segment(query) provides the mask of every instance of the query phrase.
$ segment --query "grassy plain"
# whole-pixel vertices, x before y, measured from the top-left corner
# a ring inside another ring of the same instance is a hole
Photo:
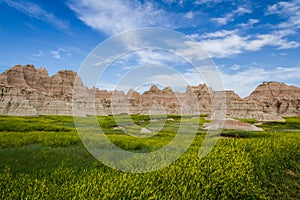
[[[198,154],[202,142],[206,134],[205,130],[199,128],[195,139],[191,146],[178,160],[167,167],[150,173],[138,174],[121,172],[110,168],[99,162],[85,149],[76,131],[72,117],[57,116],[22,117],[0,116],[0,199],[300,199],[300,118],[294,117],[286,118],[286,123],[266,123],[261,125],[265,132],[246,132],[226,130],[222,133],[232,137],[221,137],[212,151],[205,158],[199,159]],[[134,138],[123,133],[122,127],[139,134],[139,129],[135,126],[129,125],[125,118],[118,116],[122,126],[118,127],[112,116],[98,117],[99,122],[104,132],[112,142],[124,149],[135,152],[150,152],[164,146],[170,142],[178,129],[181,120],[190,125],[202,124],[206,121],[203,117],[199,118],[172,116],[167,116],[173,120],[166,120],[162,130],[156,135],[150,138]],[[131,119],[140,126],[146,126],[150,125],[159,127],[163,123],[161,117],[157,116],[150,121],[149,116],[132,115]]]

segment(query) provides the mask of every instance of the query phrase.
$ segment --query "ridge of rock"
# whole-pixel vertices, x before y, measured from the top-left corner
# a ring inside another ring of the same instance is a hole
[[[185,114],[187,115],[210,114],[212,103],[212,97],[222,97],[221,92],[215,92],[205,84],[201,84],[197,86],[187,86],[186,92],[182,93],[173,91],[169,86],[161,90],[155,85],[152,85],[149,90],[141,94],[132,89],[126,94],[122,91],[114,91],[100,90],[97,88],[88,89],[82,82],[77,73],[71,70],[62,70],[58,72],[53,76],[49,76],[48,71],[42,67],[36,68],[32,65],[16,65],[0,74],[0,113],[12,115],[33,115],[48,114],[73,115],[72,104],[72,100],[80,103],[78,110],[82,109],[82,115],[88,115],[92,114],[105,115],[124,113],[133,114],[149,114],[149,112],[156,114]],[[225,91],[227,108],[226,117],[231,118],[254,118],[261,121],[280,120],[285,116],[300,116],[300,88],[273,81],[274,82],[262,82],[247,98],[241,98],[233,91]],[[95,96],[95,112],[90,112],[93,102],[90,102],[90,96]],[[74,84],[76,79],[76,90],[79,94],[73,94]]]

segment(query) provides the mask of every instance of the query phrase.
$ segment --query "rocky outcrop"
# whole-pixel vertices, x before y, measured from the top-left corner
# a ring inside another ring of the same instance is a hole
[[[49,77],[46,69],[41,67],[36,69],[31,65],[23,66],[19,65],[14,66],[0,75],[0,111],[2,114],[19,115],[32,115],[49,114],[68,115],[72,115],[72,100],[73,86],[75,78],[78,78],[76,73],[69,70],[59,71],[56,75]],[[83,91],[88,92],[88,89],[79,81]]]
[[[221,122],[215,121],[208,123],[204,124],[204,129],[210,129],[210,127],[215,126],[217,126],[218,127],[216,123],[221,123],[223,124],[218,126],[224,128],[222,129],[233,130],[251,131],[263,131],[263,129],[254,125],[246,123],[233,119],[225,119],[225,120]]]
[[[51,115],[55,114],[56,115],[72,115],[72,105],[70,102],[57,99],[54,95],[40,92],[34,89],[24,87],[20,88],[13,86],[9,86],[4,84],[0,84],[0,113],[10,115],[38,115],[42,114],[47,115],[45,114]]]
[[[126,94],[121,91],[108,91],[95,88],[87,89],[75,72],[68,70],[62,70],[53,76],[49,76],[47,70],[41,67],[36,69],[33,65],[27,65],[25,66],[17,65],[0,74],[0,113],[11,115],[43,115],[47,114],[68,115],[73,115],[72,101],[76,102],[76,115],[107,115],[124,113],[135,114],[181,114],[188,115],[211,114],[212,106],[216,106],[219,102],[212,102],[218,99],[224,99],[226,95],[226,117],[233,118],[254,118],[261,121],[282,120],[282,116],[300,116],[300,88],[276,82],[265,82],[260,85],[253,91],[249,97],[243,99],[232,91],[218,92],[213,92],[205,83],[198,86],[188,86],[185,93],[174,92],[170,87],[160,89],[154,85],[147,91],[141,94],[132,89]],[[76,84],[76,93],[72,92]]]
[[[300,116],[300,88],[293,86],[289,86],[284,83],[276,82],[264,82],[255,89],[250,95],[250,96],[243,99],[239,98],[234,92],[230,91],[226,91],[227,116],[234,118],[254,118],[261,121],[284,121],[282,117],[285,116]]]
[[[263,112],[270,113],[280,116],[300,116],[300,88],[293,86],[289,86],[284,83],[274,82],[264,82],[255,89],[246,100],[249,100],[259,102],[260,108]]]
[[[77,73],[70,70],[63,70],[59,72],[53,76],[49,77],[46,69],[42,67],[35,69],[33,65],[28,65],[24,66],[16,65],[0,75],[0,84],[5,85],[13,86],[18,88],[31,89],[35,90],[41,93],[50,94],[56,98],[65,101],[71,102],[74,84],[75,79],[78,78]],[[89,91],[88,90],[81,81],[77,81],[82,88],[81,92],[85,93]]]

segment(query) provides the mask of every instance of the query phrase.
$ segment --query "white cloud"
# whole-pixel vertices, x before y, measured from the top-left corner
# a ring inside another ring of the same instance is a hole
[[[226,37],[201,40],[200,39],[199,44],[202,48],[205,51],[212,57],[219,57],[217,58],[227,57],[238,54],[242,53],[244,47],[242,47],[246,44],[247,38],[237,35],[239,34],[235,33],[232,34],[224,36]]]
[[[241,15],[252,13],[252,10],[248,8],[242,7],[240,7],[232,12],[234,13],[232,14],[240,16]]]
[[[294,15],[292,14],[299,11],[300,0],[291,0],[293,1],[287,2],[281,1],[275,4],[268,6],[266,14],[279,14],[290,15]]]
[[[68,4],[70,8],[76,12],[80,20],[81,20],[86,24],[94,29],[102,31],[108,34],[114,34],[122,32],[128,30],[140,27],[159,26],[170,27],[170,20],[168,14],[163,10],[157,9],[153,3],[149,2],[141,3],[138,1],[133,1],[125,0],[127,1],[115,0],[105,1],[83,0],[73,0]]]
[[[230,69],[235,71],[240,69],[240,65],[236,64],[235,64],[231,66]]]
[[[39,58],[40,58],[44,56],[46,54],[41,50],[40,50],[32,55],[34,56],[32,57]]]
[[[230,15],[228,15],[224,17],[214,18],[211,19],[212,21],[220,25],[226,25],[229,21],[233,21],[232,16]]]
[[[43,9],[37,4],[30,2],[15,0],[3,0],[7,5],[16,9],[31,17],[36,19],[45,21],[53,25],[58,28],[64,28],[62,29],[68,28],[68,24],[64,21],[60,19],[59,19],[54,15],[52,13],[48,13],[47,11]]]
[[[220,30],[222,31],[218,31],[210,33],[206,33],[202,35],[198,35],[198,34],[191,35],[192,38],[197,40],[200,39],[208,39],[219,38],[223,38],[227,36],[232,35],[237,33],[237,30]]]
[[[50,53],[52,54],[53,58],[59,59],[60,60],[65,59],[65,56],[71,56],[71,53],[66,50],[66,49],[59,47],[59,48],[55,50],[51,50]]]
[[[239,7],[238,9],[234,10],[230,13],[224,15],[223,17],[213,18],[211,20],[216,23],[220,25],[224,25],[228,24],[228,22],[234,21],[236,16],[240,16],[246,14],[252,13],[252,10],[244,7]]]
[[[163,0],[163,2],[167,4],[171,4],[176,3],[177,0]]]
[[[259,23],[259,20],[257,19],[249,19],[247,23],[242,23],[237,25],[244,28],[250,28],[255,24]]]
[[[193,41],[191,41],[187,40],[187,41],[179,43],[177,42],[178,47],[171,53],[173,53],[180,56],[181,57],[187,61],[191,63],[197,64],[198,63],[209,58],[209,55],[206,53],[205,48],[203,51],[202,47]]]
[[[287,18],[287,21],[280,23],[275,26],[277,28],[300,28],[300,1],[298,0],[294,0],[287,2],[281,1],[268,7],[266,14],[267,15],[271,15],[275,14],[280,16],[283,17]]]
[[[186,13],[184,16],[184,17],[189,19],[193,19],[194,15],[193,12],[189,11],[191,12]]]
[[[223,2],[225,0],[197,0],[193,2],[195,6],[196,5],[209,4],[215,4]]]
[[[53,58],[60,59],[62,59],[60,53],[60,51],[54,50],[52,50],[51,53],[53,56]]]
[[[272,55],[274,57],[280,56],[284,57],[289,55],[289,54],[282,52],[277,53],[273,52]]]
[[[199,45],[212,57],[216,57],[220,58],[225,57],[229,57],[233,55],[239,54],[245,51],[257,51],[261,49],[266,46],[273,46],[279,49],[288,49],[300,47],[300,43],[296,41],[291,41],[287,39],[287,37],[296,33],[296,32],[288,30],[276,31],[266,34],[246,35],[244,36],[239,34],[236,30],[231,31],[225,30],[221,30],[223,31],[219,31],[211,33],[207,33],[203,35],[199,35],[195,34],[191,35],[192,38],[199,42]]]
[[[223,73],[222,74],[222,78],[224,82],[225,89],[229,90],[233,90],[242,97],[245,97],[249,95],[258,85],[259,84],[265,81],[273,81],[284,82],[288,83],[293,80],[296,80],[300,79],[300,67],[288,68],[278,67],[274,69],[270,70],[268,70],[261,68],[255,67],[257,68],[251,68],[247,70],[238,72],[233,74]]]
[[[173,67],[187,62],[183,60],[183,59],[172,53],[166,52],[166,51],[148,48],[144,49],[140,49],[135,51],[131,51],[131,52],[120,57],[119,57],[111,63],[111,67],[118,68],[123,71],[127,71],[132,69],[138,66],[143,66],[151,64],[152,65],[167,66],[171,66]]]
[[[288,41],[285,37],[296,33],[293,31],[286,30],[284,31],[275,31],[269,34],[264,34],[256,35],[258,36],[254,39],[249,41],[248,42],[245,47],[246,50],[255,51],[259,50],[265,46],[274,46],[278,48],[279,49],[285,49],[296,48],[300,46],[300,43],[295,41]]]

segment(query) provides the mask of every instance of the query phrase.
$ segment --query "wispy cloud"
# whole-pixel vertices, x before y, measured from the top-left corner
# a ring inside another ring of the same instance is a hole
[[[271,70],[267,70],[262,68],[254,67],[256,68],[251,68],[244,71],[241,71],[231,74],[226,73],[222,73],[222,77],[224,82],[225,89],[228,89],[233,90],[237,93],[242,97],[246,97],[247,96],[254,90],[257,85],[264,81],[278,81],[285,82],[289,84],[294,84],[293,81],[300,79],[300,67],[294,67],[288,68],[282,67],[278,67]]]
[[[129,70],[136,67],[136,66],[140,66],[147,65],[151,63],[151,65],[168,66],[173,66],[179,65],[186,62],[182,60],[176,55],[159,50],[147,49],[140,49],[142,50],[134,51],[130,52],[130,53],[119,58],[112,63],[116,68],[122,66],[123,70]]]
[[[241,15],[252,13],[252,10],[248,8],[244,7],[239,7],[238,9],[234,10],[230,13],[224,15],[224,16],[216,18],[212,18],[211,20],[216,23],[220,25],[225,25],[235,20],[234,18],[238,16],[243,16]]]
[[[254,26],[252,25],[259,23],[259,20],[257,19],[249,19],[247,23],[243,23],[236,25],[243,28],[250,28]]]
[[[189,11],[191,12],[186,13],[184,16],[184,17],[189,19],[193,19],[194,15],[193,12]]]
[[[296,41],[290,41],[287,37],[291,35],[295,34],[295,32],[290,30],[274,31],[270,33],[266,34],[244,35],[239,34],[237,30],[222,30],[217,32],[202,34],[204,35],[199,35],[195,34],[191,35],[192,38],[199,42],[200,46],[212,57],[222,58],[242,53],[245,51],[257,51],[261,50],[264,46],[272,46],[278,49],[290,49],[299,47],[300,43]]]
[[[57,49],[51,50],[38,50],[38,51],[34,53],[29,57],[28,58],[32,60],[40,60],[52,58],[53,59],[61,60],[65,60],[72,55],[70,51],[65,49],[66,48],[58,47]]]
[[[61,47],[59,47],[59,48],[55,50],[51,50],[50,52],[53,57],[53,58],[58,59],[60,60],[65,59],[66,56],[71,56],[71,53],[69,52],[65,49]]]
[[[209,33],[205,33],[200,35],[198,34],[194,34],[190,35],[190,37],[196,40],[202,39],[206,39],[223,38],[229,36],[233,34],[235,34],[239,31],[235,30],[222,30],[218,31]]]
[[[108,34],[113,34],[118,33],[135,28],[142,27],[156,26],[169,27],[171,26],[170,17],[164,10],[157,9],[153,3],[149,2],[141,3],[137,1],[127,1],[115,0],[105,1],[83,0],[74,0],[68,4],[71,9],[75,11],[79,19],[89,26],[97,30],[103,31]]]
[[[285,39],[285,37],[296,33],[292,31],[275,31],[269,34],[259,34],[255,39],[251,40],[249,40],[245,47],[246,50],[255,51],[259,50],[265,46],[274,46],[278,48],[279,49],[287,49],[296,48],[300,46],[300,43],[295,41],[290,41],[287,39]]]
[[[192,3],[194,3],[194,5],[204,5],[202,4],[210,5],[220,3],[224,1],[225,0],[196,0]]]
[[[230,33],[224,32],[223,31],[224,35],[221,35],[222,33],[218,31],[215,35],[216,36],[220,34],[220,36],[221,37],[215,37],[209,38],[202,40],[200,36],[199,40],[199,45],[212,57],[222,58],[223,57],[227,57],[238,54],[242,53],[244,46],[247,42],[247,38],[244,37],[234,32]],[[211,34],[214,35],[213,33]]]
[[[7,4],[9,6],[16,9],[25,14],[31,17],[36,19],[45,21],[48,23],[53,25],[57,28],[61,28],[65,29],[68,28],[68,23],[62,20],[57,18],[54,14],[48,12],[41,7],[37,4],[30,2],[15,0],[3,0],[3,2]]]
[[[231,66],[230,69],[235,71],[240,69],[240,65],[236,64],[235,64]]]
[[[69,8],[75,12],[78,18],[88,26],[94,29],[105,33],[108,35],[112,35],[137,28],[154,27],[160,27],[174,29],[192,27],[194,27],[200,24],[204,21],[201,17],[203,13],[200,11],[195,11],[191,10],[183,12],[174,12],[166,9],[158,2],[150,0],[141,1],[133,0],[118,0],[104,1],[82,0],[70,0],[68,4]],[[186,2],[181,0],[168,0],[163,2],[168,5],[176,6],[181,8]]]
[[[45,55],[44,51],[40,50],[37,50],[39,51],[35,53],[31,56],[34,58],[41,58]]]
[[[266,15],[278,15],[282,17],[287,18],[287,21],[283,22],[280,23],[276,25],[276,28],[296,28],[296,29],[300,28],[300,1],[298,0],[294,0],[286,2],[282,1],[281,1],[268,7],[267,10]]]

